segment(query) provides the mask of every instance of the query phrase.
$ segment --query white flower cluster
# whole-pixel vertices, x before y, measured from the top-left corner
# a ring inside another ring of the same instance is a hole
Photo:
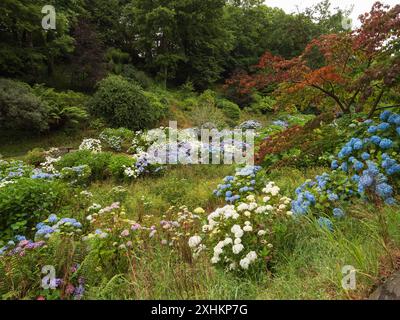
[[[262,191],[263,195],[257,197],[254,195],[250,195],[242,202],[235,205],[227,205],[221,208],[218,208],[207,217],[208,223],[202,226],[202,230],[205,234],[203,238],[205,242],[209,241],[213,250],[213,254],[211,258],[211,263],[223,265],[230,270],[234,270],[238,268],[246,270],[262,258],[266,258],[265,251],[267,254],[273,246],[270,242],[271,229],[269,225],[274,222],[276,217],[284,217],[292,214],[287,209],[291,202],[290,198],[279,196],[280,188],[273,182],[269,182]],[[199,235],[191,238],[188,245],[195,250],[201,245],[202,239]]]
[[[80,145],[79,148],[79,150],[87,150],[91,151],[95,153],[98,153],[102,151],[101,142],[99,139],[94,139],[88,138],[90,139],[84,139]]]
[[[122,147],[123,140],[122,138],[118,136],[108,135],[103,132],[99,135],[99,138],[105,143],[113,150],[118,152],[121,151]]]
[[[55,157],[50,156],[46,156],[45,158],[45,162],[41,163],[40,164],[42,171],[45,172],[53,174],[57,174],[58,172],[54,165],[56,162],[60,161],[61,157],[53,158]]]

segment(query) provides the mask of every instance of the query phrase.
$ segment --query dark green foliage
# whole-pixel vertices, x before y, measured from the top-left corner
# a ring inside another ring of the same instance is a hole
[[[227,123],[231,125],[236,125],[238,122],[240,118],[241,111],[238,105],[228,100],[224,99],[221,99],[217,100],[217,107],[221,109],[222,109],[223,112],[227,119]]]
[[[86,99],[85,95],[73,91],[57,92],[51,88],[47,88],[41,85],[35,85],[32,92],[48,104],[49,108],[48,123],[50,128],[59,128],[65,126],[73,126],[77,125],[88,118],[87,112],[84,106]]]
[[[102,117],[107,120],[110,125],[117,127],[124,127],[135,130],[138,130],[154,126],[161,117],[164,111],[159,104],[155,103],[147,97],[141,87],[134,83],[120,76],[110,75],[99,83],[98,89],[90,101],[89,106],[92,114]]]
[[[0,196],[0,227],[2,240],[10,239],[17,234],[24,234],[31,235],[31,230],[38,222],[44,220],[50,213],[58,213],[58,210],[64,206],[71,198],[70,192],[61,182],[27,178],[21,178],[16,182],[5,186],[1,189]]]
[[[50,109],[48,105],[43,101],[39,97],[35,96],[30,86],[21,82],[5,79],[0,79],[0,128],[5,129],[9,129],[41,131],[48,129],[48,117]]]

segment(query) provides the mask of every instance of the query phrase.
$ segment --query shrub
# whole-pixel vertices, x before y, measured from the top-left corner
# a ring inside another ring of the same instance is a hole
[[[261,114],[266,114],[273,111],[276,103],[276,101],[272,98],[268,96],[262,96],[259,94],[254,94],[253,97],[254,102],[248,107],[252,112],[255,112]]]
[[[51,181],[39,179],[21,178],[14,183],[8,184],[1,188],[0,197],[0,227],[2,231],[1,239],[8,239],[17,234],[28,234],[35,224],[48,215],[57,211],[65,204],[65,200],[70,198],[68,190],[65,185],[57,181]]]
[[[47,103],[35,95],[30,86],[24,83],[12,80],[4,79],[0,79],[0,128],[7,129],[15,129],[19,130],[24,129],[38,131],[44,131],[48,129],[48,120],[50,108]]]
[[[160,117],[161,112],[157,106],[153,103],[149,102],[142,89],[136,84],[120,76],[111,75],[101,81],[98,85],[98,89],[91,99],[89,103],[90,110],[94,115],[103,117],[113,126],[125,127],[130,129],[137,130],[150,127],[154,125]]]
[[[198,103],[197,107],[192,110],[191,114],[191,118],[194,125],[198,127],[202,127],[205,124],[211,123],[218,128],[222,128],[226,125],[224,113],[218,108],[217,108],[215,99],[216,93],[210,90],[206,90],[203,94],[200,95],[198,99]]]
[[[136,161],[133,157],[125,155],[113,155],[110,160],[110,162],[108,166],[108,168],[112,176],[117,179],[122,180],[126,177],[125,173],[125,169],[134,165]]]
[[[217,100],[217,107],[221,109],[226,117],[227,117],[227,123],[232,126],[236,125],[240,118],[241,111],[238,105],[228,100],[224,99],[220,100]]]
[[[35,148],[30,151],[29,151],[25,157],[25,161],[29,164],[36,166],[38,166],[42,163],[45,162],[46,156],[46,152],[44,149],[40,148]]]
[[[265,269],[266,262],[271,260],[273,252],[273,246],[274,227],[277,220],[284,219],[292,214],[288,209],[291,199],[279,195],[280,189],[273,182],[269,182],[263,189],[263,194],[256,198],[254,195],[249,195],[245,198],[235,205],[227,205],[214,211],[208,216],[207,221],[203,228],[204,235],[191,237],[189,240],[189,246],[193,248],[195,255],[207,248],[211,248],[207,251],[212,253],[211,263],[226,270],[232,271],[261,270]]]
[[[64,167],[61,171],[61,177],[64,181],[65,180],[73,185],[83,185],[87,183],[91,175],[91,168],[87,165],[80,165],[82,166],[72,167]]]
[[[104,144],[110,149],[118,152],[122,150],[122,144],[129,145],[134,137],[134,133],[130,130],[125,128],[121,128],[117,129],[108,128],[104,130],[103,130],[99,136],[99,137]]]
[[[84,165],[90,166],[91,172],[91,179],[97,179],[101,180],[107,178],[110,174],[108,170],[108,166],[110,162],[111,158],[113,154],[109,152],[92,153],[91,151],[87,150],[81,150],[67,154],[60,159],[56,164],[57,169],[60,170],[65,167],[78,167]]]
[[[47,88],[41,85],[34,85],[33,90],[34,94],[47,103],[49,107],[48,125],[52,128],[59,128],[65,126],[76,126],[82,121],[88,118],[87,112],[84,106],[86,99],[85,95],[73,91],[57,92],[52,88]]]
[[[94,153],[102,152],[101,141],[97,139],[93,139],[89,138],[90,139],[84,139],[80,145],[79,148],[79,150],[86,150],[90,151]]]
[[[362,129],[343,146],[335,159],[331,163],[331,173],[316,177],[315,181],[307,181],[296,190],[297,198],[292,204],[293,212],[299,214],[313,213],[320,215],[324,214],[330,216],[341,217],[345,214],[341,206],[341,200],[347,200],[352,197],[357,196],[373,202],[374,204],[382,205],[384,201],[388,205],[396,204],[395,196],[399,189],[400,159],[398,151],[399,145],[399,135],[400,115],[386,111],[381,114],[379,124],[375,124],[371,119],[362,123]],[[321,217],[327,222],[326,217]]]
[[[123,66],[122,71],[122,76],[133,81],[137,82],[142,88],[147,89],[153,85],[153,82],[151,78],[146,75],[146,73],[137,69],[132,65],[127,64]]]

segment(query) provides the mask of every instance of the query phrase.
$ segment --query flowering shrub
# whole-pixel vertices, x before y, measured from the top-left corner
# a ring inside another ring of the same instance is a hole
[[[45,241],[41,241],[33,242],[32,240],[28,240],[23,236],[18,235],[13,238],[13,240],[8,241],[7,244],[0,248],[0,256],[5,255],[10,255],[8,256],[14,255],[25,256],[26,252],[38,248],[42,247],[45,245]]]
[[[372,200],[380,199],[391,205],[395,203],[394,195],[397,187],[399,187],[397,176],[398,177],[400,173],[400,155],[398,152],[400,144],[400,115],[385,110],[380,116],[380,123],[375,124],[372,120],[367,120],[364,125],[368,127],[359,138],[353,138],[342,148],[338,154],[337,159],[332,162],[331,167],[334,170],[340,170],[347,173],[357,185],[357,190],[360,195],[368,197]]]
[[[247,130],[248,129],[258,129],[262,127],[262,124],[259,122],[255,120],[247,120],[239,125],[238,128]]]
[[[54,234],[59,234],[64,235],[71,236],[77,233],[82,233],[82,224],[75,219],[71,218],[59,218],[56,214],[51,214],[46,220],[37,224],[36,227],[35,240],[42,240],[50,238]]]
[[[28,177],[31,175],[33,168],[32,166],[27,165],[22,161],[9,161],[1,160],[0,158],[0,188],[1,188],[8,184],[13,183],[18,179],[24,177]]]
[[[355,187],[353,181],[345,174],[342,172],[336,171],[329,174],[325,173],[315,178],[315,180],[308,180],[295,190],[297,198],[292,203],[292,210],[295,215],[304,215],[314,210],[319,215],[324,215],[333,216],[337,218],[344,216],[344,212],[342,208],[340,208],[342,202],[349,199],[353,195],[355,194]]]
[[[206,248],[211,248],[212,253],[211,263],[228,270],[240,270],[255,269],[265,266],[267,261],[272,258],[273,246],[274,225],[277,219],[284,219],[292,214],[288,209],[291,199],[280,195],[280,188],[273,182],[269,182],[262,191],[260,196],[249,195],[234,205],[227,205],[212,212],[207,218],[207,224],[202,226],[203,236],[195,235],[189,239],[189,246],[193,248],[195,255]]]
[[[26,234],[37,223],[47,215],[69,204],[71,200],[68,190],[64,184],[59,181],[52,181],[40,179],[20,178],[15,183],[9,184],[1,188],[0,197],[0,231],[1,229],[0,241],[4,239],[9,239],[19,233]]]
[[[92,152],[97,153],[102,151],[101,142],[100,140],[96,139],[84,139],[80,145],[79,148],[79,150],[88,150]]]
[[[254,193],[258,184],[258,187],[262,182],[257,181],[260,180],[260,175],[256,175],[262,168],[258,166],[247,166],[236,170],[235,176],[228,176],[224,178],[224,184],[220,184],[214,192],[217,197],[224,197],[228,203],[234,203],[241,199],[244,199],[246,196]]]
[[[117,129],[108,128],[104,130],[103,130],[99,136],[100,140],[109,148],[114,151],[120,152],[122,149],[123,144],[124,144],[133,139],[134,133],[130,130],[125,128],[121,128]]]
[[[91,232],[82,238],[88,243],[93,253],[99,255],[103,264],[108,268],[113,264],[135,254],[138,254],[143,249],[144,239],[148,239],[154,236],[155,230],[154,226],[148,228],[141,225],[132,220],[127,219],[125,210],[120,207],[120,203],[116,202],[107,207],[99,209],[98,206],[95,208],[90,208],[91,214],[87,216],[90,226]]]
[[[160,221],[160,226],[158,234],[159,241],[161,241],[161,244],[166,245],[175,249],[180,253],[185,261],[192,262],[192,256],[191,249],[193,246],[193,239],[190,237],[198,232],[201,228],[201,215],[206,212],[201,208],[196,208],[192,213],[186,206],[182,206],[177,211],[175,207],[171,207],[162,218],[164,219]],[[200,253],[201,249],[196,245],[197,249],[194,254],[195,258]]]
[[[399,136],[400,115],[385,111],[380,116],[381,123],[375,124],[372,120],[368,120],[363,123],[363,129],[358,137],[353,137],[345,144],[331,164],[332,173],[316,177],[316,181],[308,181],[296,190],[297,198],[292,204],[292,209],[295,214],[305,214],[316,208],[319,214],[323,213],[337,217],[341,217],[345,214],[339,203],[348,200],[353,196],[359,196],[378,203],[383,201],[387,204],[392,205],[396,203],[394,196],[399,186],[397,178],[400,172],[400,157],[398,151],[400,141]],[[330,226],[326,219],[319,221],[323,224]]]
[[[79,185],[86,184],[88,181],[91,175],[91,168],[87,165],[80,165],[82,166],[70,167],[64,167],[61,171],[61,177],[62,179],[67,181],[74,185]]]

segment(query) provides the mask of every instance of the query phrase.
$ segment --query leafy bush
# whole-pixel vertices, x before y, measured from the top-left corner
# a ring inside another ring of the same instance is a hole
[[[151,78],[146,75],[146,73],[135,68],[133,65],[128,64],[123,66],[121,75],[126,78],[136,82],[143,88],[146,89],[150,88],[153,84],[153,82]]]
[[[93,153],[88,150],[80,150],[75,152],[69,153],[63,156],[56,164],[57,169],[60,170],[65,167],[69,167],[69,168],[82,166],[85,165],[89,166],[91,170],[91,179],[95,179],[102,180],[110,176],[110,174],[108,170],[108,166],[113,155],[112,153],[108,152]]]
[[[275,100],[269,96],[262,96],[259,94],[254,94],[253,97],[254,102],[247,108],[256,113],[262,114],[266,114],[273,111],[276,103],[276,100]]]
[[[73,91],[57,92],[52,88],[47,88],[41,85],[34,85],[33,90],[34,94],[47,103],[49,107],[48,123],[51,128],[59,128],[65,126],[75,126],[89,117],[84,106],[86,99],[85,95]]]
[[[83,185],[87,183],[91,175],[91,168],[87,165],[80,165],[82,166],[72,167],[66,167],[62,168],[61,173],[61,177],[64,181],[65,180],[73,185]]]
[[[228,100],[224,99],[219,99],[221,100],[217,100],[217,107],[221,109],[226,117],[227,117],[227,123],[232,126],[236,125],[240,118],[241,111],[238,105]]]
[[[100,140],[110,149],[118,152],[122,150],[122,145],[125,144],[126,146],[130,144],[134,136],[134,133],[130,130],[125,128],[121,128],[117,129],[108,128],[104,130],[103,130],[99,136]]]
[[[4,79],[0,79],[0,128],[7,129],[15,129],[19,130],[24,129],[38,131],[46,131],[49,127],[48,120],[50,109],[47,103],[35,95],[30,86],[24,83],[12,80]]]
[[[125,172],[126,168],[134,166],[136,161],[133,157],[125,155],[113,155],[108,166],[108,168],[112,176],[117,179],[122,180],[126,177]]]
[[[39,166],[41,163],[45,162],[46,156],[46,152],[44,149],[40,148],[35,148],[31,150],[30,150],[24,158],[27,163],[35,166]]]
[[[1,188],[0,197],[0,228],[2,231],[1,239],[8,239],[17,234],[29,233],[34,225],[46,216],[57,211],[65,204],[65,200],[70,198],[68,190],[65,185],[60,182],[39,179],[21,178],[14,183],[8,184]]]
[[[218,128],[222,128],[226,125],[225,120],[225,116],[223,112],[217,107],[215,99],[216,97],[216,93],[210,90],[206,90],[205,92],[198,97],[198,103],[197,107],[192,110],[191,114],[191,118],[194,125],[198,127],[202,127],[204,125],[209,123],[212,124]]]
[[[135,130],[139,130],[145,128],[153,126],[160,118],[162,112],[156,104],[149,102],[142,89],[137,85],[120,76],[111,75],[101,81],[98,85],[98,89],[91,99],[89,103],[90,110],[94,115],[103,117],[113,126],[124,127]]]

